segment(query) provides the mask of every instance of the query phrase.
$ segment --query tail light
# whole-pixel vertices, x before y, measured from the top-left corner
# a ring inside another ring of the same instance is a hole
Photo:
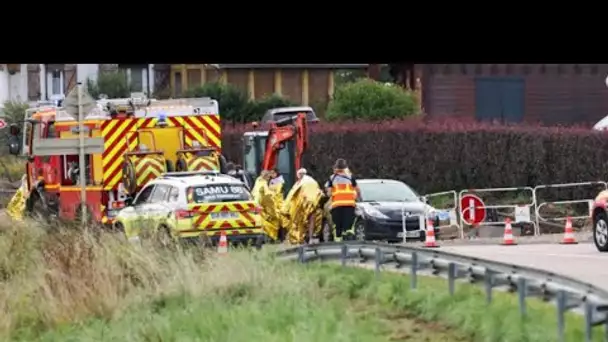
[[[124,207],[126,203],[117,201],[112,203],[112,209],[120,209]]]
[[[191,211],[182,209],[179,209],[174,211],[176,219],[184,219],[191,218],[193,217],[193,213]]]
[[[250,210],[250,213],[256,214],[260,214],[262,211],[262,207],[258,206],[255,207]]]

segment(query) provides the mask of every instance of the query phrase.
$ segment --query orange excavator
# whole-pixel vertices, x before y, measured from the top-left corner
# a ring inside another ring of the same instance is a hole
[[[243,165],[245,172],[255,179],[262,171],[277,168],[285,183],[282,190],[286,193],[292,187],[296,180],[296,173],[302,164],[302,159],[308,145],[308,131],[306,113],[299,113],[299,114],[270,123],[270,128],[266,131],[261,131],[255,130],[244,134],[244,145]]]

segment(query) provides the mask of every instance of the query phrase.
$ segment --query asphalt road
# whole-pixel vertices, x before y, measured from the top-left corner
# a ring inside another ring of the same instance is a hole
[[[539,268],[578,279],[592,284],[598,287],[608,290],[608,253],[599,253],[592,243],[585,242],[574,245],[561,245],[556,243],[546,244],[522,244],[514,246],[486,245],[464,245],[440,246],[441,250],[455,253],[525,266]]]

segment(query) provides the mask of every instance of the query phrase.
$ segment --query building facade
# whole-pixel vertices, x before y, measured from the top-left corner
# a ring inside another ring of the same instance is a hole
[[[231,84],[246,92],[251,99],[258,99],[273,94],[277,94],[303,105],[312,105],[316,103],[325,103],[333,96],[334,88],[334,71],[338,69],[367,69],[370,64],[172,64],[170,68],[169,85],[172,97],[180,97],[186,90],[212,82],[218,82]]]
[[[100,72],[118,70],[124,70],[133,91],[140,91],[161,98],[171,97],[176,98],[182,96],[189,89],[213,82],[229,83],[246,92],[251,99],[258,99],[271,94],[277,94],[288,98],[294,102],[306,105],[325,103],[334,95],[334,73],[336,69],[368,70],[368,64],[171,64],[0,64],[0,105],[8,100],[30,102],[60,98],[80,82],[85,83],[87,79],[96,80]]]
[[[605,83],[608,72],[608,64],[416,64],[415,73],[421,81],[423,110],[431,117],[457,116],[485,120],[555,124],[595,123],[608,114],[608,88]]]
[[[150,94],[154,93],[155,77],[154,64],[131,64],[127,65],[121,64],[0,64],[0,105],[8,100],[24,102],[33,102],[41,100],[50,100],[62,97],[79,82],[85,83],[87,79],[96,80],[100,71],[121,70],[125,71],[133,91],[142,91]]]

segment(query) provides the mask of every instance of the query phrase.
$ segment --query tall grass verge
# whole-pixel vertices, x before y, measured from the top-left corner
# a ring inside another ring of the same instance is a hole
[[[268,291],[286,284],[277,282],[261,285],[266,279],[279,277],[283,282],[290,282],[288,273],[281,277],[282,268],[273,263],[259,263],[255,259],[269,257],[261,253],[254,255],[236,253],[229,258],[215,259],[196,247],[169,249],[156,248],[151,242],[145,242],[140,246],[129,245],[121,236],[113,234],[94,234],[71,229],[55,230],[51,233],[32,222],[9,224],[0,227],[0,338],[7,339],[20,331],[42,331],[95,318],[106,320],[119,316],[129,307],[166,297],[181,296],[200,297],[223,291],[238,291],[242,286],[263,288]]]
[[[398,341],[556,341],[556,309],[545,303],[529,300],[527,317],[521,317],[517,308],[517,298],[511,294],[495,293],[493,304],[487,305],[481,288],[462,283],[457,284],[456,296],[449,296],[445,279],[420,278],[417,290],[409,290],[409,277],[399,274],[383,273],[378,279],[371,271],[328,265],[303,265],[275,260],[269,252],[232,251],[226,256],[216,256],[198,248],[159,248],[150,241],[138,246],[129,244],[119,235],[69,229],[49,230],[27,221],[23,224],[0,225],[0,341],[324,341],[358,341],[363,342]],[[567,318],[567,341],[578,341],[583,339],[582,318],[570,314]],[[601,340],[598,330],[595,337]]]

